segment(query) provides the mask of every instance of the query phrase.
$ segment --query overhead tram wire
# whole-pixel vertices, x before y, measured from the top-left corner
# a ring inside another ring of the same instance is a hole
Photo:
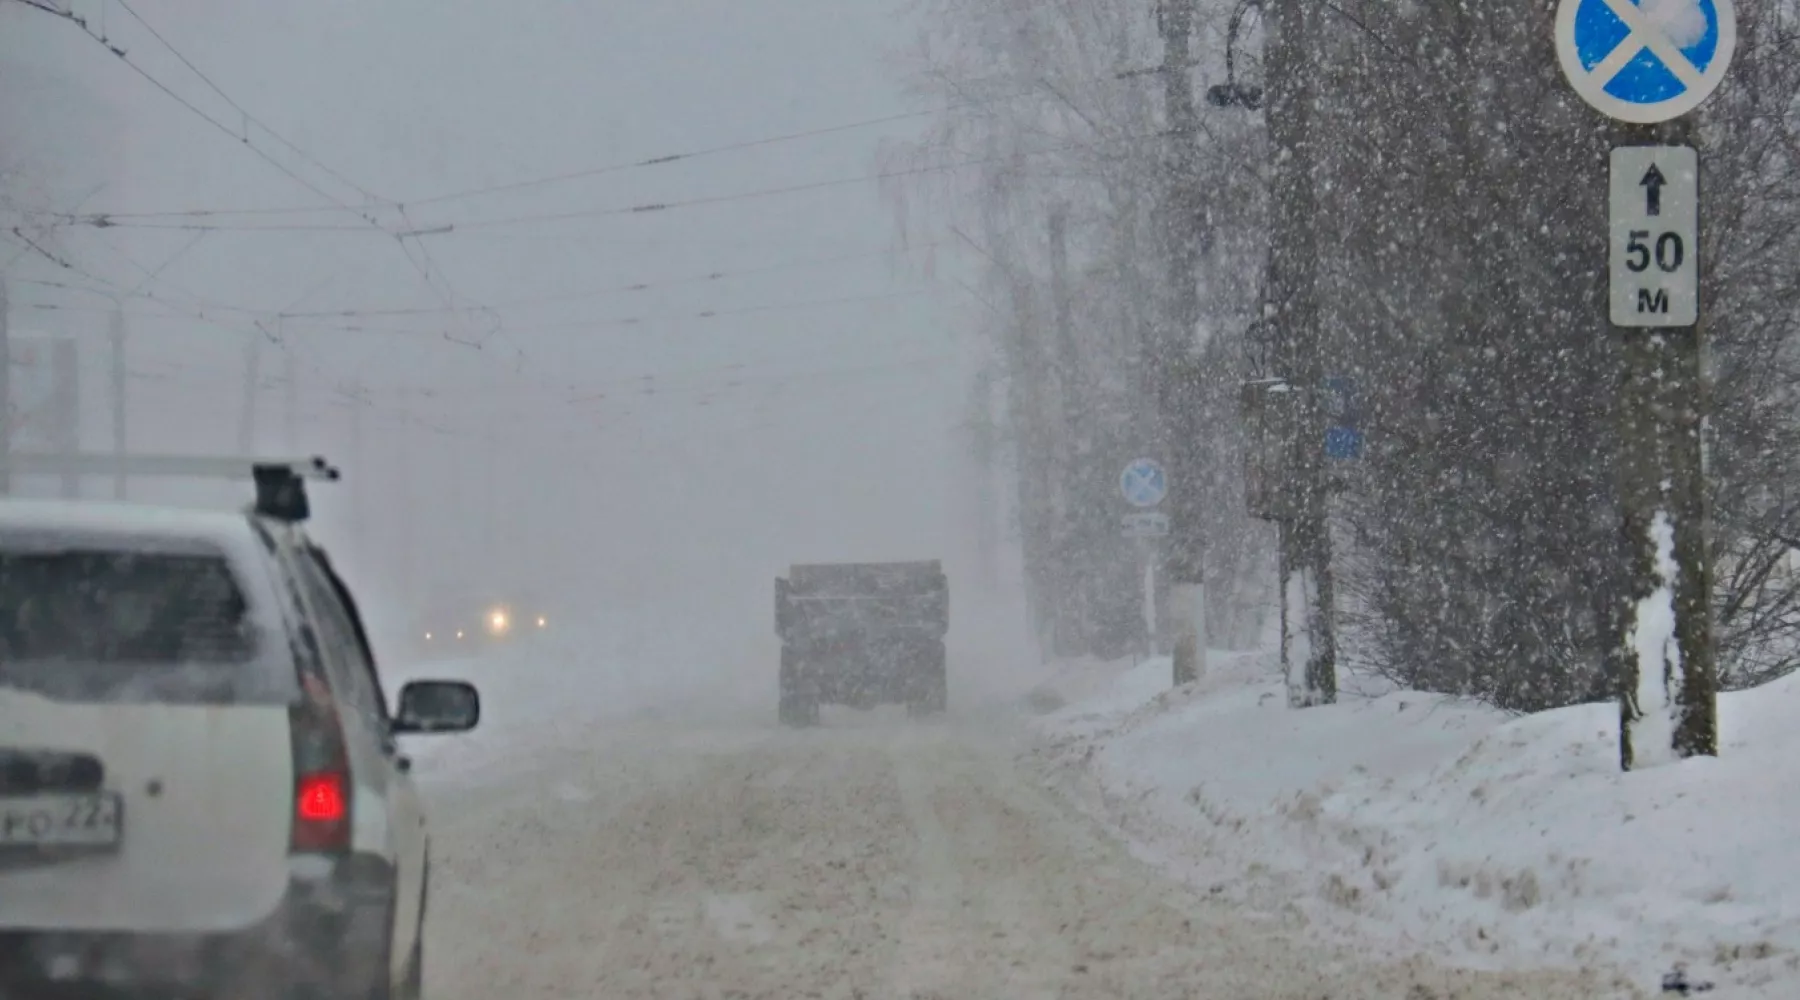
[[[932,108],[906,112],[681,152],[569,171],[565,173],[450,192],[421,199],[399,202],[388,199],[375,199],[416,208],[563,183],[807,139],[1043,95],[1035,89],[982,98],[975,97]],[[154,211],[95,213],[89,218],[120,220],[310,214],[334,210],[334,206],[300,207],[233,209],[204,208]],[[315,164],[335,176],[340,176],[322,164]],[[263,126],[275,139],[282,137]],[[1109,80],[1111,73],[1094,79]]]
[[[333,196],[280,161],[253,141],[247,130],[241,135],[185,98],[130,59],[127,53],[93,31],[84,19],[70,12],[52,11],[75,25],[85,34],[99,43],[136,73],[197,117],[252,151],[256,155],[311,192],[361,220],[375,231],[398,239],[405,257],[445,305],[453,305],[453,295],[447,296],[440,291],[430,269],[429,254],[423,264],[406,249],[404,240],[384,226],[367,210],[357,208]],[[132,17],[145,27],[160,43],[197,74],[230,105],[304,159],[344,182],[371,201],[396,204],[372,193],[367,188],[348,180],[264,124],[226,94],[136,13],[132,11]],[[445,340],[477,348],[481,345],[458,340],[445,334]]]
[[[898,249],[790,260],[757,267],[729,270],[719,270],[648,281],[637,281],[587,292],[518,299],[490,304],[489,308],[496,310],[518,309],[591,300],[685,285],[702,284],[747,276],[838,265],[842,263],[894,256],[911,251],[933,249],[941,244],[933,242]],[[285,312],[281,315],[286,319],[436,315],[445,310],[429,307],[381,308]]]
[[[233,224],[220,222],[140,221],[115,221],[122,217],[94,214],[82,216],[60,216],[66,226],[83,226],[102,230],[173,231],[253,234],[259,233],[314,232],[339,232],[365,234],[370,233],[370,224],[324,223]],[[395,235],[377,224],[375,231],[383,235]],[[331,209],[336,213],[342,209]]]
[[[227,217],[266,217],[337,213],[344,209],[337,203],[311,206],[293,206],[250,208],[214,208],[137,212],[104,212],[80,214],[63,212],[45,213],[72,222],[83,222],[104,227],[113,220],[142,220]]]
[[[90,269],[43,252],[41,248],[33,247],[47,260],[60,268],[111,291],[99,291],[89,288],[76,289],[102,295],[115,300],[130,298],[151,301],[170,309],[181,310],[196,314],[201,311],[233,313],[249,316],[263,314],[259,310],[223,303],[209,302],[187,289],[174,285],[175,290],[183,293],[190,301],[183,304],[145,291],[148,280],[132,288],[101,277]],[[101,246],[149,279],[159,277],[161,272],[200,242],[197,237],[165,260],[154,271],[110,242],[100,241]],[[52,287],[59,283],[44,282]],[[214,320],[202,318],[208,323]]]
[[[185,257],[211,234],[199,233],[167,257],[152,270],[146,270],[144,278],[134,287],[132,291],[142,291],[160,281],[164,272]],[[179,286],[175,286],[177,291],[184,291]]]
[[[86,294],[107,300],[110,306],[86,306],[63,303],[40,303],[14,302],[17,307],[51,311],[110,313],[118,309],[127,317],[147,321],[200,323],[237,335],[267,335],[259,323],[279,322],[279,312],[204,301],[188,292],[192,302],[181,302],[144,291],[146,281],[133,288],[111,281],[72,261],[48,257],[58,267],[100,287],[37,279],[12,278],[15,283]],[[105,247],[148,278],[172,261],[166,260],[154,271],[115,246],[102,243]],[[145,312],[122,310],[119,304],[125,300],[138,300],[158,306],[166,312]]]
[[[66,17],[71,16],[69,11],[51,5],[43,0],[15,0],[24,6],[55,15]]]
[[[110,306],[84,306],[59,303],[13,302],[19,308],[53,311],[107,313],[118,311],[128,317],[148,321],[199,323],[239,336],[263,336],[275,341],[286,350],[293,345],[283,344],[270,334],[265,324],[280,321],[282,314],[278,311],[267,311],[207,303],[185,304],[142,291],[143,283],[136,290],[103,278],[77,263],[48,253],[18,233],[31,249],[61,269],[86,279],[99,288],[35,279],[12,279],[18,282],[63,291],[80,292],[109,300]],[[168,311],[163,313],[133,312],[117,309],[121,299],[135,299],[150,302]],[[156,270],[148,267],[115,246],[102,244],[146,276],[153,276],[171,261],[166,259]],[[561,387],[551,382],[539,382],[542,390],[561,391]],[[435,338],[443,338],[442,331],[419,331]],[[173,256],[191,249],[191,243]],[[230,313],[229,317],[218,316],[219,312]],[[515,370],[521,377],[530,378]]]
[[[458,306],[306,311],[271,310],[202,301],[182,302],[112,283],[70,262],[51,257],[52,262],[111,291],[47,281],[39,284],[111,298],[125,297],[149,302],[168,310],[168,314],[140,314],[147,318],[168,319],[189,318],[228,329],[224,323],[293,322],[312,328],[358,333],[445,337],[444,330],[347,323],[322,323],[317,320],[376,319],[407,316],[464,315],[475,307]],[[591,293],[520,300],[482,308],[498,319],[497,310],[595,299],[676,285],[721,280],[730,277],[833,264],[858,257],[865,259],[938,246],[930,244],[828,258],[801,259],[736,271],[715,271],[653,281],[641,281]],[[547,332],[562,329],[610,329],[634,327],[666,320],[691,320],[889,299],[924,294],[924,289],[892,293],[766,304],[723,310],[704,310],[690,314],[666,314],[533,326],[516,332]],[[146,276],[155,272],[114,248],[110,248]],[[81,307],[44,303],[38,307],[80,311]],[[456,343],[475,346],[451,337]]]
[[[422,261],[414,258],[412,250],[408,245],[406,235],[394,232],[393,237],[408,261],[414,265],[434,294],[453,315],[465,315],[464,311],[457,308],[455,288],[446,280],[446,289],[439,289],[432,276],[438,269],[423,241],[416,240]],[[444,340],[481,350],[483,346],[480,342],[459,340],[447,331],[442,333]],[[498,329],[490,332],[504,335],[504,321],[498,314],[485,307],[477,307],[492,316]],[[515,372],[523,365],[524,353],[515,342]],[[409,227],[414,225],[401,207],[400,212]]]
[[[356,191],[371,202],[391,202],[392,200],[378,195],[321,161],[253,115],[220,87],[147,21],[137,13],[128,0],[113,0],[135,21],[140,25],[223,100],[242,115],[246,122],[254,124],[309,164]]]
[[[579,180],[631,170],[665,165],[727,153],[780,144],[941,114],[967,107],[1031,97],[1031,91],[980,101],[960,102],[952,105],[895,114],[689,151],[577,170],[560,174],[457,191],[408,202],[410,207],[420,207],[505,193]]]
[[[526,189],[645,168],[853,130],[938,114],[968,105],[960,104],[893,115],[691,151],[571,171],[562,174],[457,191],[401,203],[410,209]],[[90,218],[129,220],[196,217],[307,214],[336,210],[339,206],[295,207],[267,209],[193,209],[158,211],[93,213]],[[1026,95],[1021,94],[993,100],[1017,99]]]
[[[254,143],[247,132],[242,135],[183,97],[131,59],[125,50],[115,47],[88,27],[85,21],[71,13],[63,15],[111,53],[135,73],[194,115],[251,152],[289,178],[314,194],[363,219],[379,228],[379,222],[364,212],[334,197]]]
[[[1094,150],[1130,142],[1166,139],[1161,132],[1116,136],[1096,142],[1074,143],[1041,149],[1006,153],[954,162],[896,169],[855,176],[726,194],[608,208],[582,209],[471,221],[442,223],[437,227],[446,235],[579,219],[649,215],[681,209],[772,198],[912,176],[920,176],[1021,159]],[[216,223],[139,223],[130,221],[114,222],[124,216],[96,214],[80,220],[85,224],[108,228],[243,232],[296,230],[301,231],[331,230],[331,226],[305,225],[283,226],[231,225]]]
[[[1112,137],[1097,143],[1081,143],[1001,154],[949,163],[897,169],[856,176],[721,195],[609,208],[572,210],[447,224],[456,233],[499,228],[592,218],[647,215],[680,209],[770,198],[911,176],[919,176],[1020,159],[1091,150],[1128,142],[1167,139],[1161,132]]]
[[[95,34],[83,19],[70,12],[47,8],[41,8],[67,19],[79,26],[82,31],[98,41],[136,73],[190,112],[221,132],[249,147],[253,153],[308,190],[360,219],[377,231],[394,237],[400,245],[408,260],[418,271],[434,294],[445,304],[447,313],[462,314],[469,310],[457,307],[453,287],[447,292],[439,288],[433,273],[435,266],[428,249],[421,242],[420,251],[423,261],[417,260],[406,246],[406,235],[390,231],[366,210],[353,207],[336,198],[277,159],[252,141],[247,125],[243,136],[204,111],[130,59],[125,50],[114,46],[103,37]],[[163,45],[235,109],[245,116],[247,122],[254,120],[258,126],[306,160],[352,187],[371,200],[382,200],[367,189],[350,181],[341,174],[325,166],[314,157],[269,128],[230,97],[137,13],[127,8],[130,14]],[[888,172],[874,177],[902,176],[957,168],[979,162],[993,162],[1011,157],[996,157],[988,160]],[[764,197],[793,192],[782,190],[694,200],[691,204],[706,204],[721,201],[731,201],[746,197]],[[735,144],[689,155],[705,155],[730,149],[781,141],[789,141],[802,136],[795,134],[744,144]],[[869,178],[862,178],[819,183],[797,187],[794,191],[820,188],[860,182]],[[859,127],[864,123],[852,123],[821,130],[812,130],[813,135],[853,127]],[[505,321],[490,308],[486,313],[494,318],[498,331],[504,333]],[[637,206],[632,211],[659,210],[677,206],[671,205]],[[914,117],[938,113],[945,109],[909,113],[902,117]],[[659,162],[671,162],[688,156],[678,156],[673,158],[661,158]],[[89,219],[108,220],[106,216],[94,216]],[[1046,150],[1024,155],[1037,155],[1053,151]],[[431,200],[441,202],[450,199],[446,196]],[[445,333],[445,338],[460,343],[467,343],[459,341]],[[478,192],[463,192],[462,196],[472,196]],[[717,314],[708,312],[701,314],[702,318]],[[640,161],[641,165],[652,165],[651,161]],[[581,215],[592,213],[575,213]]]
[[[938,367],[958,362],[960,355],[952,353],[887,358],[858,365],[795,367],[796,358],[647,372],[603,379],[571,381],[564,389],[571,395],[557,402],[569,405],[589,405],[642,398],[725,392],[818,379],[846,378],[910,369]],[[388,399],[427,399],[486,400],[504,404],[514,402],[517,386],[505,391],[493,384],[425,385],[415,383],[368,385],[369,393]]]
[[[46,281],[29,281],[34,285],[90,294],[109,299],[122,296],[143,300],[163,308],[166,312],[125,312],[126,317],[158,321],[198,321],[232,333],[248,334],[256,331],[258,323],[284,323],[291,328],[333,332],[441,339],[442,328],[403,327],[328,321],[353,320],[356,316],[320,316],[246,310],[239,307],[213,307],[185,304],[146,293],[131,293],[121,286],[96,278],[84,271],[76,272],[120,291],[116,292]],[[509,331],[514,336],[582,329],[592,332],[651,328],[661,324],[899,300],[929,294],[930,288],[913,288],[899,291],[840,297],[762,303],[748,306],[677,313],[656,313],[632,317],[532,325]],[[53,303],[15,302],[17,307],[72,312],[112,312],[111,307]]]
[[[108,288],[95,288],[63,282],[24,279],[24,283],[66,291],[78,292],[117,302],[122,298],[144,300],[168,311],[161,313],[130,312],[126,315],[157,321],[195,320],[231,332],[251,332],[244,324],[266,333],[265,325],[287,323],[317,330],[416,337],[442,337],[442,330],[390,327],[368,324],[328,324],[316,321],[444,314],[441,308],[298,311],[291,309],[276,311],[207,302],[181,288],[191,301],[180,302],[145,292],[146,281],[131,289],[108,281],[72,264],[71,271]],[[587,299],[689,283],[838,262],[856,258],[840,255],[830,258],[792,261],[734,272],[714,272],[652,282],[641,282],[595,293],[502,304],[495,309]],[[601,327],[623,328],[647,325],[660,320],[703,319],[726,315],[794,310],[865,301],[877,301],[888,296],[845,298],[759,305],[737,310],[709,311],[689,316],[664,315],[603,321]],[[19,303],[20,307],[71,312],[106,312],[110,309],[55,303]],[[186,251],[179,251],[153,271],[111,245],[107,246],[149,279]],[[524,330],[589,329],[596,324],[581,322]],[[856,255],[865,258],[887,256],[893,250]],[[899,250],[930,249],[938,244],[931,243]]]
[[[664,313],[622,318],[574,321],[523,326],[510,331],[519,336],[572,330],[596,332],[647,328],[664,323],[714,319],[733,316],[798,310],[885,301],[916,297],[930,293],[931,288],[917,288],[899,291],[833,298],[778,302],[726,309],[703,310],[691,313]],[[317,319],[290,319],[289,323],[315,330],[428,337],[440,336],[437,329],[325,322],[331,316]]]

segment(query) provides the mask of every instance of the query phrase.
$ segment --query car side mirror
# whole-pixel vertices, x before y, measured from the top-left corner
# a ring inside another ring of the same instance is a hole
[[[480,720],[481,709],[479,693],[473,685],[458,681],[412,681],[403,686],[393,724],[393,732],[397,734],[425,734],[466,732],[474,728]]]

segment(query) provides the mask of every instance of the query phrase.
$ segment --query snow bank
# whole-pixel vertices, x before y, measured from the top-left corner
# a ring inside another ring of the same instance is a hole
[[[1306,918],[1323,931],[1388,953],[1431,952],[1484,968],[1554,964],[1614,966],[1651,993],[1678,962],[1689,966],[1691,979],[1715,981],[1720,998],[1800,998],[1800,796],[1800,676],[1722,699],[1723,756],[1626,774],[1617,769],[1617,707],[1593,704],[1521,719],[1432,695],[1397,691],[1299,712],[1287,710],[1281,678],[1269,657],[1218,656],[1216,672],[1193,687],[1169,692],[1165,660],[1123,674],[1107,692],[1039,720],[1047,740],[1040,754],[1079,801],[1123,832],[1139,853],[1220,898]]]
[[[1065,667],[1042,687],[1038,703],[1067,705],[1049,716],[1048,724],[1061,735],[1096,735],[1116,728],[1119,721],[1140,707],[1151,703],[1170,688],[1174,664],[1168,657],[1156,657],[1134,664],[1093,661]]]

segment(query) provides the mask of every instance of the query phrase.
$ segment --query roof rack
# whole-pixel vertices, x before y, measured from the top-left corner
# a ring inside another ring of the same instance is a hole
[[[236,480],[251,479],[257,487],[252,511],[257,515],[287,522],[301,522],[310,518],[310,506],[304,485],[307,479],[338,481],[342,473],[320,456],[301,459],[261,459],[250,457],[226,457],[171,455],[106,455],[82,453],[0,453],[0,472],[15,474],[85,475],[124,474],[134,476],[204,478]]]

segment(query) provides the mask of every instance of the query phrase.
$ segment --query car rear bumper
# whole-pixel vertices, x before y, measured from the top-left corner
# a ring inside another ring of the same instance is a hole
[[[293,997],[362,998],[385,995],[376,988],[388,980],[394,878],[391,864],[374,856],[359,855],[342,859],[300,858],[281,904],[260,922],[233,932],[211,934],[161,933],[151,930],[63,932],[56,929],[0,929],[0,1000],[60,1000],[65,997],[95,1000],[115,995],[137,998],[158,996],[277,1000]]]

